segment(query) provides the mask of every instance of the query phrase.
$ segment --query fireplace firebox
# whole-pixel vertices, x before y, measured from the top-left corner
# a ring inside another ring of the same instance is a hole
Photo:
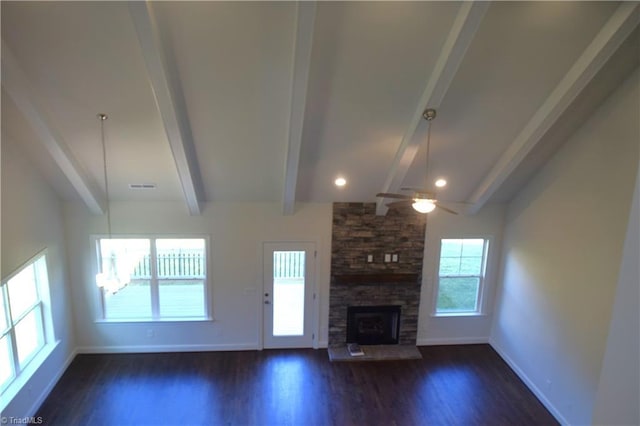
[[[349,306],[347,309],[347,343],[356,343],[366,345],[393,344],[398,344],[399,336],[401,307],[394,305],[385,305],[383,306]]]

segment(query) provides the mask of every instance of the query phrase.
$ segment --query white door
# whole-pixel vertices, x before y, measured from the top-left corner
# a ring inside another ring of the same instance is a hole
[[[315,243],[309,242],[292,242],[290,243],[264,243],[263,251],[264,255],[263,322],[263,348],[304,348],[313,347],[313,317],[315,262]]]

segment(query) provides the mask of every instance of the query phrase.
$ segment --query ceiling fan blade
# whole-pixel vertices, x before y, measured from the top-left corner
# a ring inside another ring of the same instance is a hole
[[[387,207],[392,208],[404,206],[406,206],[410,203],[414,201],[410,199],[406,199],[406,200],[397,201],[389,203],[386,204]]]
[[[413,198],[423,198],[434,199],[436,198],[435,193],[434,191],[423,188],[414,188],[404,187],[400,189],[414,192],[413,193]]]
[[[401,187],[400,189],[404,191],[424,192],[432,192],[429,190],[424,188],[412,187]]]
[[[376,194],[376,197],[390,198],[399,199],[411,199],[414,197],[407,195],[403,194],[387,193],[380,193]]]
[[[455,211],[445,207],[439,204],[436,204],[436,207],[445,211],[452,214],[458,215],[458,212]]]

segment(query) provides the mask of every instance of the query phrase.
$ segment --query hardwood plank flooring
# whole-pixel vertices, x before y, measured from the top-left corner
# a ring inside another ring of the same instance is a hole
[[[278,350],[225,352],[139,354],[78,355],[40,408],[37,414],[49,425],[311,425],[553,425],[558,423],[489,345],[420,347],[423,360],[371,362],[330,363],[326,350]]]

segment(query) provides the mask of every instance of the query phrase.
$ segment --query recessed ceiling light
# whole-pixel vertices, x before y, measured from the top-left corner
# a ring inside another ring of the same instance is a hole
[[[435,185],[438,187],[443,187],[447,185],[447,181],[444,179],[438,179],[437,181],[436,179]]]
[[[339,187],[342,187],[346,185],[346,179],[342,177],[339,177],[335,179],[334,184]]]

